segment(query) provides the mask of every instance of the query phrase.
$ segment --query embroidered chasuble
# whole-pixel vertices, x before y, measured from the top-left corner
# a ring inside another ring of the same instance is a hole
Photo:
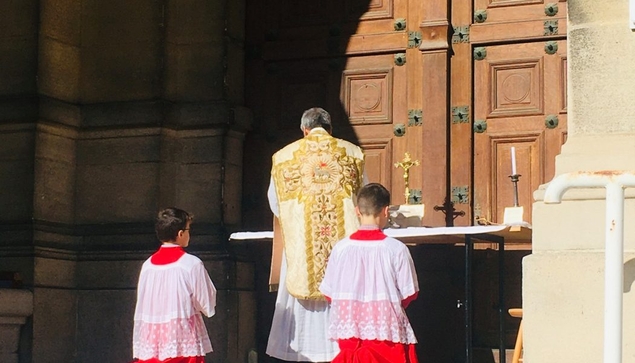
[[[364,156],[360,148],[354,144],[333,137],[322,128],[312,130],[307,136],[285,147],[273,155],[272,175],[275,185],[279,208],[279,219],[287,262],[286,286],[291,295],[300,299],[324,299],[319,289],[331,249],[338,241],[356,231],[359,224],[355,211],[354,199],[362,183]]]

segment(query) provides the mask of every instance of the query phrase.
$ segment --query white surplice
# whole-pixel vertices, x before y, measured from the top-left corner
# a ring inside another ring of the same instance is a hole
[[[133,356],[142,360],[156,358],[163,360],[168,358],[202,356],[212,351],[212,346],[201,313],[209,317],[215,315],[216,297],[216,290],[202,262],[198,257],[185,253],[176,261],[168,264],[156,265],[151,262],[151,258],[145,261],[141,270],[137,292],[137,300],[134,317],[133,342]],[[163,249],[178,246],[162,246]]]

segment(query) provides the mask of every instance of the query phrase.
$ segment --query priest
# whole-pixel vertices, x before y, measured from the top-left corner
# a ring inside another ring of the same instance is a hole
[[[286,361],[305,362],[329,362],[340,352],[337,343],[328,339],[329,305],[319,290],[329,255],[335,243],[356,230],[359,224],[355,211],[354,198],[364,182],[363,178],[364,155],[360,147],[331,135],[332,129],[330,114],[322,108],[312,108],[303,112],[300,127],[304,137],[284,147],[272,156],[271,180],[268,192],[269,203],[274,214],[274,242],[270,286],[278,291],[274,315],[266,352],[270,356]]]

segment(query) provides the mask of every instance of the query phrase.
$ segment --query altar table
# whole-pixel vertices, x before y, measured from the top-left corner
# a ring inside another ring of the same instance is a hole
[[[511,225],[498,225],[455,227],[424,227],[390,228],[384,229],[384,233],[409,245],[430,244],[452,244],[465,245],[465,301],[463,305],[465,316],[465,363],[472,363],[472,302],[473,298],[472,283],[472,260],[474,240],[486,241],[498,244],[499,300],[498,308],[499,316],[499,363],[506,363],[505,330],[505,315],[507,311],[504,305],[505,290],[504,277],[504,254],[506,242],[515,242],[530,243],[532,235],[531,225],[525,222]],[[231,234],[230,239],[235,241],[257,239],[268,240],[273,238],[273,231],[264,231],[262,232],[237,232]]]

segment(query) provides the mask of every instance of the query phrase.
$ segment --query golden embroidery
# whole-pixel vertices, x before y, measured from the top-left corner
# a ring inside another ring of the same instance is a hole
[[[309,279],[308,284],[309,298],[323,298],[318,288],[322,280],[328,257],[334,244],[345,236],[344,200],[353,198],[362,183],[362,159],[346,155],[346,149],[338,145],[338,141],[324,132],[316,132],[299,141],[299,148],[293,152],[293,159],[275,165],[273,170],[279,202],[294,199],[304,205],[305,237],[305,255]]]

